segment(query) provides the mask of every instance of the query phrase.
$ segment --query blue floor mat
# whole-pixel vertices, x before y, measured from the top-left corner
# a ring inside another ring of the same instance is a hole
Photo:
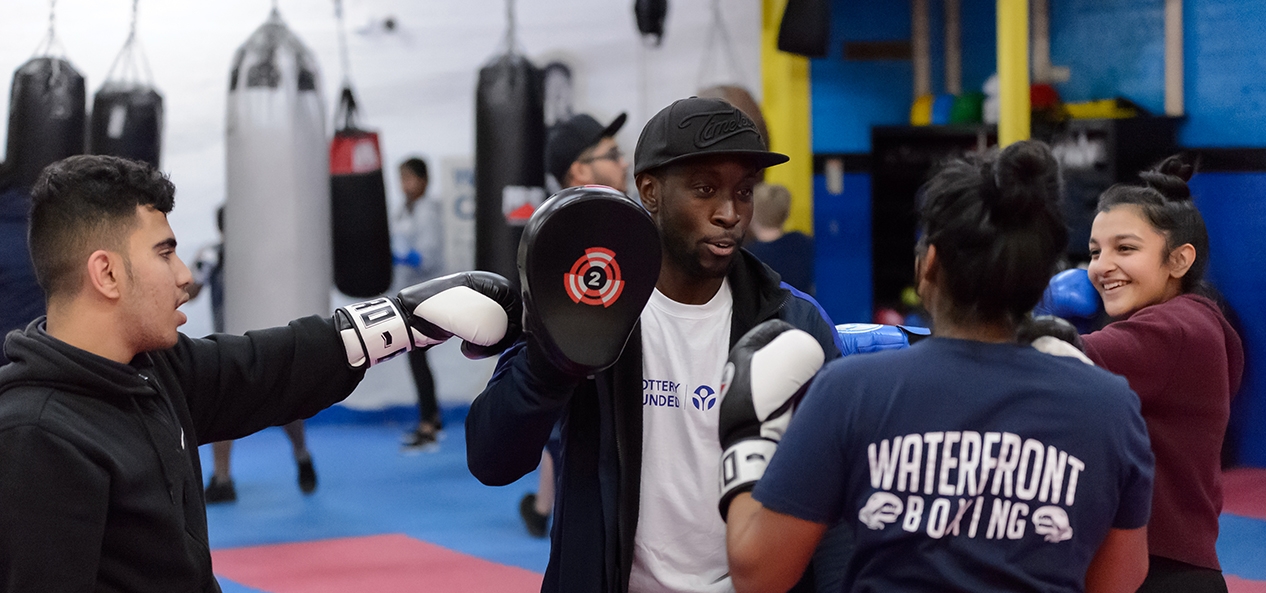
[[[518,514],[518,503],[523,494],[537,490],[537,474],[533,472],[510,486],[495,488],[481,485],[466,467],[462,414],[446,409],[446,437],[435,452],[403,454],[398,441],[407,427],[394,424],[334,424],[316,421],[308,426],[307,437],[319,479],[317,492],[307,496],[300,493],[289,443],[281,429],[269,429],[236,442],[232,455],[238,502],[208,506],[210,541],[214,549],[392,533],[398,533],[498,563],[543,572],[549,557],[548,540],[529,537]],[[1222,517],[1218,551],[1225,572],[1247,579],[1266,580],[1266,521],[1226,514]],[[256,590],[222,579],[224,593],[260,593]],[[213,466],[209,446],[201,449],[205,475],[209,476]]]
[[[406,428],[392,425],[309,425],[306,435],[318,476],[319,487],[307,497],[298,490],[296,470],[288,440],[281,429],[270,429],[235,442],[232,459],[238,502],[208,506],[210,544],[215,549],[391,533],[399,533],[495,562],[543,573],[548,559],[549,541],[528,536],[518,513],[518,503],[523,494],[537,490],[536,472],[509,486],[496,488],[481,485],[467,470],[461,422],[451,422],[437,452],[402,454],[398,440]],[[208,478],[213,465],[209,445],[201,449],[204,471]]]

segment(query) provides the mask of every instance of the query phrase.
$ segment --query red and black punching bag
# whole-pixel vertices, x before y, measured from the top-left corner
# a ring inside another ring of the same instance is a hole
[[[545,197],[544,183],[545,173],[543,150],[545,142],[542,78],[536,67],[520,54],[511,51],[498,57],[480,70],[476,94],[476,158],[475,162],[476,220],[476,267],[512,279],[518,279],[517,251],[524,226]]]
[[[388,290],[392,281],[392,259],[384,180],[377,132],[359,129],[354,121],[357,109],[353,93],[349,87],[344,86],[335,120],[336,129],[330,147],[331,199],[332,206],[334,273],[336,287],[346,295],[359,298],[373,297]]]
[[[32,186],[44,167],[63,158],[84,153],[85,143],[85,79],[67,60],[57,57],[45,56],[33,58],[18,68],[13,77],[9,115],[6,165],[17,185],[28,188]]]

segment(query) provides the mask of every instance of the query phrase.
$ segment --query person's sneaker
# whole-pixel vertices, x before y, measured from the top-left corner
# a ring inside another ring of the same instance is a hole
[[[298,468],[298,484],[301,491],[305,494],[309,494],[316,490],[317,484],[317,478],[313,464],[310,455],[308,458],[297,462]]]
[[[231,502],[235,502],[237,497],[233,480],[231,479],[221,482],[213,475],[209,484],[205,490],[205,502],[208,504],[213,504]]]
[[[519,509],[521,516],[528,531],[533,537],[541,538],[546,536],[547,530],[548,515],[539,514],[536,510],[536,494],[531,493],[524,496],[521,500]]]
[[[406,434],[402,439],[402,451],[407,453],[430,452],[438,451],[439,446],[437,436],[433,433],[425,433],[417,429]]]

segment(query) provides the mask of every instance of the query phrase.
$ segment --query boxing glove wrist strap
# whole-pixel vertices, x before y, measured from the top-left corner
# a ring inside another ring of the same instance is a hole
[[[732,444],[722,455],[720,467],[720,501],[719,508],[723,521],[727,516],[729,506],[734,497],[743,492],[750,491],[762,476],[777,447],[777,442],[762,438],[748,438]]]
[[[336,325],[345,348],[349,366],[353,368],[370,367],[412,349],[412,333],[398,304],[394,299],[384,297],[339,308],[335,313]]]

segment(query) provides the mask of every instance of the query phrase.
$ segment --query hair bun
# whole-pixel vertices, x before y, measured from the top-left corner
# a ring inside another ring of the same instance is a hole
[[[1194,172],[1194,167],[1182,161],[1177,155],[1167,158],[1151,170],[1140,173],[1140,177],[1148,187],[1152,188],[1169,200],[1181,201],[1190,200],[1192,197],[1188,183]]]
[[[991,216],[996,223],[1003,226],[1026,225],[1031,219],[1032,215],[1059,201],[1059,165],[1047,145],[1039,141],[1028,140],[1015,143],[1003,150],[994,164],[993,178],[997,189],[992,200],[987,200],[991,210]]]

